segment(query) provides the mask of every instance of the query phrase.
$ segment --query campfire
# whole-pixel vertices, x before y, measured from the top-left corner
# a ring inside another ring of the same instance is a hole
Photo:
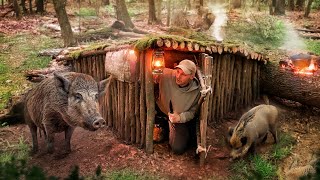
[[[295,74],[312,75],[317,72],[318,69],[320,64],[319,61],[319,57],[313,55],[303,54],[297,54],[292,56],[291,56],[288,58],[279,62],[280,67],[286,70],[289,70],[295,73]]]

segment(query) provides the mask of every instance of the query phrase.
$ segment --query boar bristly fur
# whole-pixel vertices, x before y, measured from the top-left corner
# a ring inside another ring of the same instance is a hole
[[[267,139],[268,132],[270,131],[273,136],[275,143],[278,141],[277,136],[277,122],[278,112],[277,108],[271,105],[260,105],[250,109],[247,113],[243,114],[235,128],[229,128],[230,144],[232,149],[230,155],[234,159],[241,157],[248,153],[249,150],[255,152],[256,145],[263,142]]]
[[[109,84],[111,77],[98,83],[89,75],[71,72],[61,74],[54,73],[54,76],[46,79],[42,81],[25,96],[25,103],[24,114],[26,122],[30,129],[32,137],[33,149],[33,153],[38,152],[37,129],[39,128],[45,132],[45,137],[47,145],[47,152],[52,153],[54,149],[53,145],[55,133],[65,132],[65,152],[68,153],[71,151],[70,144],[71,137],[75,127],[79,126],[85,129],[92,131],[96,130],[104,126],[106,122],[99,113],[98,99],[99,95],[103,94]]]

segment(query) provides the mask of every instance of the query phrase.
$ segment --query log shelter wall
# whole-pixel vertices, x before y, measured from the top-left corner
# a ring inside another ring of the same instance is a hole
[[[252,104],[260,95],[260,67],[261,61],[252,60],[245,57],[234,54],[225,52],[221,53],[213,53],[208,55],[212,57],[211,87],[213,91],[208,100],[208,124],[212,126],[223,122],[223,118],[230,112],[239,110]],[[112,129],[118,137],[122,139],[129,144],[138,144],[143,148],[146,144],[147,114],[147,108],[146,101],[148,94],[146,94],[146,62],[147,58],[151,58],[149,50],[139,51],[136,71],[139,76],[139,81],[133,82],[123,82],[115,79],[111,84],[110,89],[104,97],[100,99],[100,108],[102,115],[107,122],[108,127]],[[74,71],[91,75],[98,81],[105,79],[108,75],[105,71],[105,53],[99,53],[80,58],[70,61]],[[165,50],[165,55],[166,67],[173,68],[174,64],[184,59],[189,59],[194,60],[201,68],[201,53],[197,52],[185,52],[174,50]]]

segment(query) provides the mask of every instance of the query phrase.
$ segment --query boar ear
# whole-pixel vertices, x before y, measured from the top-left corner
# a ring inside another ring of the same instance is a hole
[[[109,78],[106,79],[99,82],[98,85],[99,92],[99,96],[103,96],[106,92],[114,78],[112,77],[114,76],[110,75]]]
[[[68,93],[69,91],[70,81],[67,79],[62,75],[56,72],[52,73],[54,74],[54,77],[60,81],[62,85],[63,90]]]
[[[247,143],[247,137],[242,137],[240,140],[243,146],[244,145]]]

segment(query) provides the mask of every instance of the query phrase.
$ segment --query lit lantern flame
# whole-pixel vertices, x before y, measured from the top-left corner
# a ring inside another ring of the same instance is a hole
[[[160,60],[156,60],[158,61],[155,61],[154,66],[157,67],[162,67],[163,66],[161,61]]]
[[[163,72],[163,70],[165,66],[164,56],[164,52],[160,50],[156,50],[158,51],[155,51],[152,58],[153,58],[152,61],[152,70],[153,68],[152,73],[155,74],[162,74]]]

